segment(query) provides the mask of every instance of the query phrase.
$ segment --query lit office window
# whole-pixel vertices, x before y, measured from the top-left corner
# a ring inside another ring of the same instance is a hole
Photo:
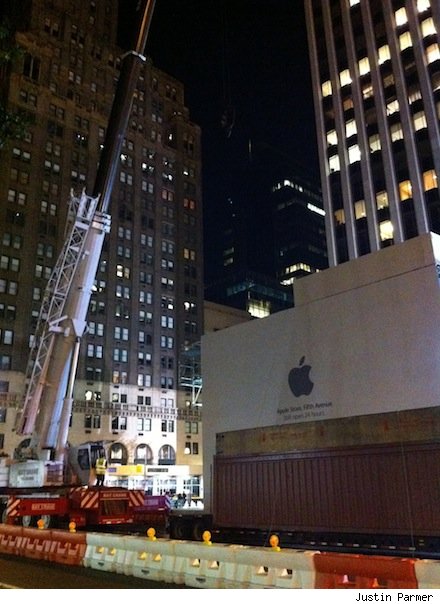
[[[435,170],[432,169],[423,173],[424,190],[427,191],[434,189],[438,187],[438,183],[437,174],[436,176]]]
[[[395,12],[395,18],[396,26],[398,27],[404,25],[408,22],[406,10],[403,6]]]
[[[378,49],[378,62],[380,66],[391,58],[389,46],[388,45],[384,45]]]
[[[391,138],[392,142],[394,142],[399,140],[403,140],[404,137],[402,127],[400,123],[396,123],[391,126],[390,129]]]
[[[380,233],[380,237],[381,241],[385,241],[388,240],[393,239],[393,226],[390,220],[387,220],[380,223],[379,227]]]
[[[427,128],[427,123],[426,116],[423,110],[419,112],[415,113],[413,117],[414,126],[416,131],[426,128]]]
[[[369,142],[370,152],[373,153],[377,151],[381,150],[381,143],[379,134],[375,134],[369,137]]]
[[[409,31],[408,31],[403,33],[403,34],[399,36],[399,46],[401,51],[403,51],[408,48],[412,47],[412,41],[411,36]]]
[[[352,81],[349,70],[347,69],[344,70],[339,73],[340,79],[340,83],[341,87],[351,84]]]
[[[409,94],[408,99],[409,104],[412,104],[422,98],[420,90],[415,90]]]
[[[422,36],[425,37],[432,35],[435,35],[437,32],[432,17],[429,18],[424,20],[421,24]]]
[[[361,157],[361,153],[360,150],[359,145],[356,144],[348,148],[349,163],[351,164],[360,161]]]
[[[399,111],[399,104],[396,98],[394,100],[388,103],[386,107],[387,112],[387,116],[390,116]]]
[[[359,68],[359,72],[360,76],[367,75],[370,71],[370,66],[368,57],[365,57],[360,60],[358,64]]]
[[[428,63],[432,63],[435,61],[440,60],[440,50],[439,45],[436,43],[429,46],[425,49],[426,58]]]
[[[365,84],[362,88],[362,95],[364,100],[369,98],[373,96],[374,94],[373,88],[372,84],[368,83],[369,84]]]
[[[412,197],[412,186],[410,180],[406,180],[399,183],[399,192],[400,200],[404,200],[413,198]]]
[[[329,158],[329,166],[330,172],[335,172],[340,171],[340,162],[339,157],[338,155],[334,155]]]
[[[378,210],[380,210],[388,207],[389,205],[388,200],[388,196],[386,191],[379,191],[376,195],[376,205]]]
[[[332,130],[328,132],[327,133],[327,142],[328,146],[330,146],[337,145],[337,141],[338,142],[336,130]]]
[[[329,80],[321,84],[322,96],[325,97],[330,96],[332,93],[332,85],[330,80]]]
[[[334,212],[334,218],[336,225],[340,225],[345,224],[345,213],[343,209],[339,209]]]
[[[355,202],[354,206],[355,210],[355,217],[356,219],[360,219],[366,217],[366,213],[365,202],[364,200],[360,200]]]
[[[357,129],[355,120],[353,119],[354,120],[349,120],[346,124],[346,137],[348,138],[356,134],[357,134]]]
[[[417,0],[417,9],[419,13],[421,13],[429,9],[431,5],[430,2],[430,0]]]

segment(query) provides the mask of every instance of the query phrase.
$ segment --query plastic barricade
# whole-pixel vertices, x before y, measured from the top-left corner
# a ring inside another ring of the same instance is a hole
[[[268,548],[245,546],[236,550],[236,573],[235,580],[237,584],[237,588],[244,588],[248,589],[259,588],[275,588],[277,574],[277,564],[276,557],[280,552],[273,551]]]
[[[191,542],[176,542],[175,547],[176,560],[180,561],[181,572],[183,572],[185,585],[196,588],[214,589],[229,588],[235,587],[235,548],[238,546],[223,544],[210,544]]]
[[[332,553],[317,553],[314,557],[316,574],[315,589],[364,589],[371,588],[394,589],[417,589],[418,585],[415,573],[415,560],[382,556],[368,556]]]
[[[83,563],[85,567],[111,572],[116,572],[118,556],[125,556],[125,551],[123,548],[123,537],[115,535],[100,533],[87,533],[86,538],[87,545]]]
[[[51,530],[52,535],[51,536],[52,540],[48,559],[53,562],[67,565],[82,566],[86,550],[86,533],[74,533],[63,530]]]
[[[316,552],[310,551],[286,549],[282,549],[279,553],[274,551],[275,555],[272,559],[272,564],[276,564],[275,588],[313,589],[315,585],[315,576],[316,574],[314,562],[314,557]]]
[[[20,554],[23,540],[23,527],[6,524],[0,524],[0,552],[3,553],[16,555]]]
[[[134,537],[125,539],[126,559],[124,572],[135,577],[148,579],[154,581],[168,582],[169,583],[174,582],[174,542],[166,539],[159,539],[151,540],[146,537]]]
[[[51,546],[51,530],[47,530],[34,528],[23,528],[23,541],[20,550],[20,554],[28,558],[37,559],[48,560]]]
[[[417,560],[415,564],[415,572],[419,589],[440,589],[440,561],[434,560]]]

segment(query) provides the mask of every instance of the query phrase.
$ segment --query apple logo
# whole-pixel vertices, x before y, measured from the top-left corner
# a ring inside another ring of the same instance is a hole
[[[309,395],[311,392],[314,386],[313,382],[310,380],[309,373],[311,369],[311,365],[304,365],[305,357],[304,355],[299,362],[299,366],[292,369],[289,373],[288,377],[289,387],[296,398],[302,395]]]

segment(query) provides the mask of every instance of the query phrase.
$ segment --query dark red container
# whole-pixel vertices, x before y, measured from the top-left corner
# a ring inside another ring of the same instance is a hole
[[[214,521],[217,526],[269,530],[346,533],[406,535],[410,534],[436,536],[440,535],[440,443],[422,443],[404,444],[398,443],[333,449],[258,455],[216,455],[214,462]]]

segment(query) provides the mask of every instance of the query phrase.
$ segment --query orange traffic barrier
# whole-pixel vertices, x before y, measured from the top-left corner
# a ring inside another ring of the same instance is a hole
[[[49,560],[58,563],[69,565],[81,566],[84,558],[87,546],[86,539],[86,533],[78,533],[70,531],[60,530],[51,530],[51,546],[49,554]]]
[[[314,563],[316,572],[315,583],[315,589],[365,589],[369,588],[392,589],[417,589],[418,584],[415,572],[414,560],[381,556],[376,556],[330,553],[317,553],[314,557]]]
[[[14,554],[16,555],[20,553],[23,539],[23,529],[21,526],[17,526],[6,524],[0,524],[0,553]]]
[[[21,555],[23,555],[28,558],[48,560],[49,556],[49,553],[51,545],[51,531],[37,528],[23,528],[23,541],[20,550]]]

